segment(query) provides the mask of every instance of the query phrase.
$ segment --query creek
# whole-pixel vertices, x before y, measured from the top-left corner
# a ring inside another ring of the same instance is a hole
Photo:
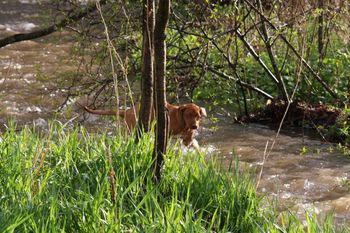
[[[208,121],[204,123],[204,129],[199,131],[199,143],[206,148],[212,148],[216,151],[223,166],[229,166],[235,156],[239,157],[240,163],[259,172],[263,168],[258,188],[259,193],[278,199],[280,210],[293,209],[300,217],[307,210],[323,215],[330,212],[334,212],[336,222],[340,224],[350,222],[350,166],[349,159],[336,150],[336,146],[309,135],[291,129],[284,131],[276,138],[276,131],[266,126],[252,124],[245,126],[235,124],[226,116],[220,116],[213,112],[208,114],[218,117],[219,121],[215,124]],[[2,128],[11,118],[22,124],[44,124],[55,115],[54,113],[65,100],[66,91],[57,87],[51,78],[60,75],[63,71],[75,70],[70,55],[71,42],[57,44],[41,38],[36,40],[18,43],[1,48],[0,60],[0,123]],[[38,9],[35,1],[24,0],[20,1],[4,0],[0,2],[0,37],[2,38],[17,32],[26,32],[38,27]],[[79,116],[82,112],[77,111],[75,115]],[[272,144],[275,145],[269,153]],[[268,154],[264,162],[264,156]]]
[[[281,211],[289,209],[294,211],[298,216],[303,217],[306,211],[322,216],[328,213],[334,213],[334,219],[338,224],[349,223],[350,217],[350,188],[349,184],[350,174],[350,167],[349,158],[341,154],[334,144],[321,141],[317,136],[310,132],[303,133],[300,129],[294,129],[283,130],[276,139],[276,130],[264,125],[252,124],[242,126],[234,123],[223,116],[220,121],[215,124],[216,130],[205,130],[199,141],[202,146],[217,148],[222,166],[229,167],[237,155],[242,166],[256,171],[259,182],[258,192],[278,201],[278,206]],[[260,174],[262,168],[261,178]]]

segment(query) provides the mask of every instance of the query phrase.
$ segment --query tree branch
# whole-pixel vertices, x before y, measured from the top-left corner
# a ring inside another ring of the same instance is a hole
[[[262,67],[265,71],[272,79],[276,84],[279,84],[279,82],[277,78],[275,76],[270,70],[260,57],[255,51],[254,49],[244,37],[244,36],[237,28],[236,33],[238,36],[238,37],[243,43],[250,53],[255,59]]]
[[[279,82],[278,84],[279,90],[282,95],[284,100],[286,101],[290,101],[288,93],[281,74],[278,68],[278,66],[272,48],[272,44],[269,37],[265,23],[265,22],[261,15],[260,16],[262,22],[261,25],[261,35],[266,47],[267,52],[273,69],[277,79]],[[261,0],[257,0],[257,3],[261,12],[263,12],[263,6],[262,8]]]
[[[312,68],[298,52],[294,47],[287,39],[283,34],[279,33],[278,34],[278,35],[287,45],[293,52],[302,63],[309,71],[313,76],[323,87],[336,101],[342,103],[340,104],[344,104],[340,99],[338,96],[316,72]],[[267,19],[265,15],[251,3],[247,0],[243,0],[255,11],[269,24],[272,29],[277,30],[279,29],[268,19]]]
[[[235,78],[224,73],[218,71],[211,67],[206,68],[213,73],[225,79],[233,81],[242,86],[256,92],[257,93],[264,96],[265,97],[269,99],[274,99],[274,97],[262,90],[254,86],[244,82],[237,78]]]
[[[27,33],[20,33],[9,36],[2,39],[0,39],[0,48],[4,47],[7,45],[23,41],[35,39],[48,35],[68,25],[78,21],[89,14],[97,9],[95,3],[91,4],[86,8],[70,16],[68,16],[59,22],[55,24],[48,27],[31,32]],[[100,0],[101,5],[105,4],[108,0]]]

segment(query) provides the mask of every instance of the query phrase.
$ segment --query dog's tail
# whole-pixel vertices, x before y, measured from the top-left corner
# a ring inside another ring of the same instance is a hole
[[[88,108],[90,107],[84,106],[84,109],[88,112],[93,114],[102,115],[111,115],[116,116],[117,112],[116,110],[107,109],[109,110],[92,109]],[[125,113],[125,111],[123,110],[119,110],[118,112],[120,117],[124,117]]]

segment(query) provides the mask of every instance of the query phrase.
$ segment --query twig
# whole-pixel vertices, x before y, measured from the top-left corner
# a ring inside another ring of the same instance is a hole
[[[271,146],[268,152],[266,154],[268,143],[267,141],[263,157],[262,165],[257,179],[257,183],[256,188],[260,187],[259,186],[265,164],[273,149],[278,137],[279,137],[280,131],[284,122],[284,121],[294,97],[297,89],[301,80],[302,64],[301,66],[302,60],[301,58],[300,61],[299,70],[297,75],[298,79],[294,88],[292,94],[290,98],[290,101],[287,102],[287,106],[283,116],[280,122],[279,127],[276,134]],[[302,49],[302,57],[304,53],[304,49]]]
[[[125,67],[121,58],[114,46],[112,40],[110,39],[109,32],[107,25],[103,16],[102,10],[99,1],[96,1],[96,6],[98,10],[102,20],[105,29],[105,33],[108,46],[109,53],[111,65],[114,84],[115,94],[116,94],[117,114],[117,122],[118,122],[119,112],[118,114],[119,108],[119,99],[118,82],[117,75],[115,71],[114,62],[114,58],[116,61],[121,69],[127,85],[130,99],[131,99],[132,105],[134,105],[134,102],[130,85],[127,76],[127,68]],[[136,108],[133,108],[135,112],[134,113],[135,117],[136,115]],[[119,129],[118,132],[122,132]],[[119,122],[118,127],[120,126]]]

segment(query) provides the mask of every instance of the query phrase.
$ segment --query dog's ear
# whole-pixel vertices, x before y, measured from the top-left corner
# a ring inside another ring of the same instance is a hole
[[[187,108],[187,106],[185,105],[181,105],[178,109],[178,119],[181,124],[185,124],[184,113]]]
[[[200,110],[201,117],[207,117],[207,114],[205,108],[201,107]]]
[[[183,114],[187,107],[186,105],[181,105],[181,107],[180,105],[178,109],[179,111],[183,116]]]

